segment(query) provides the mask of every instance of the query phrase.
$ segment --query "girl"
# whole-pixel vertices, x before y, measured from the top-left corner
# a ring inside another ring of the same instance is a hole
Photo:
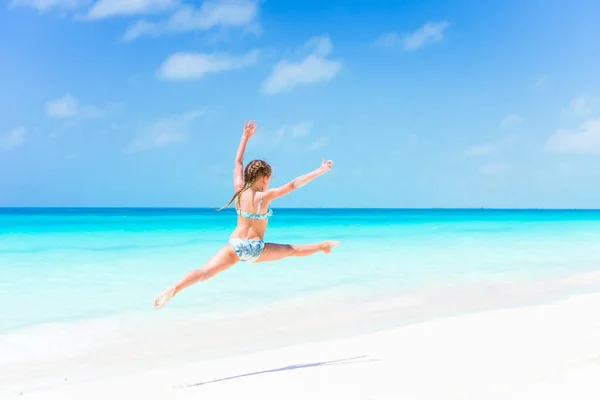
[[[339,245],[339,241],[326,241],[321,243],[296,246],[270,243],[265,243],[263,239],[266,231],[268,218],[273,215],[269,204],[275,199],[281,197],[302,186],[331,169],[333,161],[323,161],[321,167],[296,179],[278,188],[268,189],[272,171],[270,165],[261,160],[253,160],[246,166],[242,176],[244,152],[248,141],[254,134],[256,129],[256,121],[250,121],[245,127],[236,157],[234,173],[234,187],[235,193],[229,203],[220,210],[229,206],[235,199],[238,216],[238,223],[229,240],[229,244],[220,250],[201,268],[187,273],[179,283],[168,288],[155,299],[155,308],[160,309],[176,294],[182,290],[198,282],[205,281],[219,273],[231,267],[239,261],[260,262],[274,261],[291,256],[307,256],[322,251],[328,255],[333,247]]]

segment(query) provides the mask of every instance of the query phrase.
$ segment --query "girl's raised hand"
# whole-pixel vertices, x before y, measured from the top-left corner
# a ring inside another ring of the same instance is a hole
[[[326,173],[327,172],[332,168],[333,162],[332,160],[325,161],[325,159],[322,159],[322,163],[320,168],[319,169],[322,173]]]
[[[244,126],[244,131],[243,135],[248,138],[252,137],[254,134],[256,130],[256,121],[252,120],[247,123],[245,121]]]

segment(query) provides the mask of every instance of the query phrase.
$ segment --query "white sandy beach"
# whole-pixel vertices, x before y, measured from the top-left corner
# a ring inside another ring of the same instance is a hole
[[[151,371],[134,372],[113,378],[81,382],[67,381],[63,384],[42,390],[14,394],[15,398],[42,399],[212,399],[343,399],[347,400],[404,399],[600,399],[600,293],[578,295],[548,304],[482,312],[455,317],[438,319],[355,337],[299,345],[197,363],[167,363]],[[165,337],[165,346],[169,347],[169,339]]]

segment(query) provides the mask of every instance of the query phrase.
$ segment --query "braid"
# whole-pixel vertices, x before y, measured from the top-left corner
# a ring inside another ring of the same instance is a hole
[[[235,199],[240,196],[243,191],[247,189],[247,186],[244,186],[244,187],[240,189],[236,192],[228,203],[228,204],[216,210],[219,211],[220,211],[230,206]]]
[[[254,183],[254,181],[248,181],[243,188],[238,191],[237,199],[236,203],[238,210],[240,207],[241,197],[242,193],[252,186]]]
[[[233,196],[227,205],[226,205],[217,210],[220,211],[228,207],[237,199],[236,204],[238,209],[240,208],[240,204],[241,198],[242,193],[251,187],[255,183],[257,179],[263,176],[271,176],[271,169],[270,165],[265,162],[261,160],[254,160],[247,165],[244,172],[244,187],[240,188]]]

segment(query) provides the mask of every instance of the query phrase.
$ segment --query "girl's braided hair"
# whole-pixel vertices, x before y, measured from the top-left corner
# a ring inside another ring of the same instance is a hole
[[[237,207],[239,210],[241,194],[254,184],[257,180],[264,176],[269,177],[272,171],[271,166],[266,162],[262,160],[253,160],[245,167],[244,174],[244,186],[235,193],[227,205],[223,206],[219,211],[226,208],[230,206],[237,197]]]

